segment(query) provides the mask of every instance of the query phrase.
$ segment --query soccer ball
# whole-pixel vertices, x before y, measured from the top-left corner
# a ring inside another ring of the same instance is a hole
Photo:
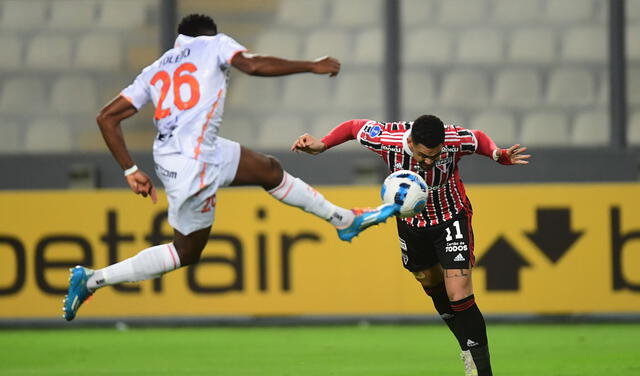
[[[413,217],[422,211],[426,204],[428,197],[428,191],[427,186],[423,178],[415,172],[407,170],[400,170],[391,174],[384,180],[381,191],[381,196],[384,203],[395,203],[400,205],[400,210],[398,216],[402,218]]]

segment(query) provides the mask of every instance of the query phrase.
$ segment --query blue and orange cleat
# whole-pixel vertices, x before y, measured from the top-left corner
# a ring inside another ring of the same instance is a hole
[[[93,270],[79,266],[74,267],[76,268],[70,269],[70,273],[68,293],[63,301],[64,318],[68,321],[70,321],[74,319],[79,308],[86,300],[92,296],[92,292],[86,286],[89,278],[94,272]]]
[[[386,221],[390,217],[399,213],[400,205],[393,203],[381,205],[373,209],[368,208],[364,209],[351,209],[356,215],[352,223],[346,228],[337,230],[339,238],[344,241],[349,242],[361,232],[370,227]]]

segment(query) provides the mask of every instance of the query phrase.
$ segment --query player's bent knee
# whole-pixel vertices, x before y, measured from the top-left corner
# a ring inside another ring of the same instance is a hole
[[[426,271],[412,272],[412,273],[418,282],[423,286],[428,288],[432,288],[440,285],[443,281],[442,276],[432,272],[429,270],[424,270]]]
[[[265,182],[265,187],[268,189],[273,188],[277,186],[281,183],[283,176],[283,169],[278,159],[272,156],[268,155],[267,157],[268,161],[268,170],[264,172],[266,173]]]

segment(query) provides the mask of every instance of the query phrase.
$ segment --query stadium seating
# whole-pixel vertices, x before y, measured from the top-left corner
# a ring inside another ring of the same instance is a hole
[[[377,24],[383,21],[383,4],[381,1],[359,0],[333,0],[330,13],[330,24],[353,28],[359,28],[365,26],[369,26]]]
[[[122,50],[121,45],[122,41],[116,37],[108,34],[90,34],[82,37],[79,41],[75,64],[79,68],[94,70],[114,70],[118,68],[122,65]]]
[[[446,64],[452,62],[453,50],[453,36],[445,30],[434,28],[422,28],[418,29],[406,29],[404,36],[403,60],[406,64],[417,65]]]
[[[364,110],[372,110],[380,107],[383,102],[383,81],[381,75],[376,72],[353,71],[341,73],[341,80],[337,83],[337,92],[335,96],[333,105],[341,109]]]
[[[300,37],[296,34],[283,29],[273,29],[260,34],[257,41],[255,51],[259,53],[295,59],[299,58],[301,54],[301,42]]]
[[[59,70],[68,69],[71,65],[71,52],[72,48],[70,40],[64,36],[48,35],[39,35],[32,40],[27,49],[26,63],[27,67],[40,70]]]
[[[440,11],[437,20],[444,24],[462,25],[472,23],[477,23],[482,20],[486,20],[489,11],[486,0],[476,0],[472,1],[460,0],[439,0],[439,7]]]
[[[51,2],[51,18],[48,23],[49,27],[53,29],[70,29],[68,30],[86,29],[90,28],[95,24],[97,4],[97,1],[93,0],[59,0]]]
[[[225,118],[220,129],[220,136],[238,142],[243,145],[252,148],[256,146],[258,141],[257,138],[257,130],[263,125],[256,120],[252,120],[252,118],[239,116],[232,116],[234,117]]]
[[[552,0],[547,0],[544,15],[545,19],[551,21],[565,23],[587,21],[594,14],[594,3],[592,0],[580,1]]]
[[[640,65],[636,68],[632,68],[628,69],[627,76],[627,83],[628,103],[633,106],[637,106],[640,105]]]
[[[378,27],[376,28],[370,28],[358,33],[355,38],[355,48],[353,52],[354,60],[356,64],[366,65],[381,66],[383,62],[383,59],[386,49],[383,32],[382,28]]]
[[[569,131],[569,125],[566,115],[560,112],[542,111],[538,111],[526,115],[523,121],[520,142],[524,145],[538,146],[541,147],[565,146],[570,142]]]
[[[418,25],[424,25],[434,19],[435,8],[435,4],[433,0],[404,0],[401,5],[401,17],[403,25],[411,27]]]
[[[482,112],[471,120],[469,128],[481,130],[491,137],[498,146],[508,147],[517,142],[519,143],[516,132],[516,124],[515,117],[510,113],[499,111],[490,111],[488,112]]]
[[[472,64],[477,63],[499,63],[503,61],[503,42],[500,33],[494,29],[472,29],[462,33],[458,42],[458,49],[457,58],[459,62]]]
[[[18,77],[9,79],[3,85],[0,97],[0,110],[3,113],[18,114],[40,112],[47,108],[47,94],[45,86],[42,81],[35,78]]]
[[[240,74],[232,76],[231,81],[225,105],[238,110],[268,110],[274,108],[279,101],[278,95],[274,94],[280,92],[279,84],[281,83],[279,79],[267,78],[251,77]]]
[[[490,97],[487,77],[477,70],[467,70],[465,71],[454,71],[445,75],[442,90],[442,103],[448,106],[455,107],[464,107],[477,108],[487,104]]]
[[[633,62],[640,62],[640,23],[639,25],[627,26],[626,35],[626,42],[627,58]]]
[[[553,62],[556,56],[556,44],[553,32],[549,29],[537,28],[523,28],[514,32],[509,42],[508,52],[508,56],[511,61],[519,63],[549,63]]]
[[[538,0],[494,0],[493,5],[493,18],[501,24],[521,24],[530,22],[534,22],[539,19],[543,3]]]
[[[562,41],[563,45],[561,55],[564,60],[573,62],[604,63],[608,55],[607,50],[607,29],[603,26],[596,27],[594,26],[578,27],[568,30],[564,36]]]
[[[2,35],[0,38],[0,51],[2,51],[2,54],[0,54],[0,69],[12,69],[19,68],[22,63],[22,55],[24,47],[22,41],[18,37],[7,35]]]
[[[2,131],[2,137],[0,137],[0,153],[9,153],[18,152],[22,151],[21,128],[19,124],[11,121],[3,120],[0,124],[0,128]]]
[[[331,100],[331,87],[336,80],[325,77],[317,77],[309,75],[303,75],[284,78],[284,92],[282,105],[289,110],[301,109],[299,110],[310,110],[321,111],[329,107]]]
[[[580,69],[568,69],[562,68],[551,73],[548,91],[548,103],[552,105],[564,105],[568,106],[577,105],[587,105],[592,104],[595,98],[595,85],[593,77],[589,71]]]
[[[70,113],[88,113],[93,114],[97,112],[97,106],[96,89],[94,81],[85,76],[70,76],[68,77],[63,77],[56,81],[52,88],[51,97],[52,101],[51,108],[54,112],[65,114]]]
[[[640,111],[636,111],[635,113],[631,115],[629,120],[627,132],[627,137],[628,141],[631,146],[640,147]]]
[[[328,4],[326,0],[281,0],[277,15],[278,23],[286,26],[290,26],[302,28],[311,28],[319,26],[326,21]]]
[[[130,29],[141,26],[144,24],[146,17],[146,8],[148,1],[144,0],[131,1],[127,0],[105,0],[102,4],[100,15],[97,25],[100,27],[118,29]]]
[[[580,113],[575,121],[571,136],[572,144],[576,145],[591,146],[604,146],[609,143],[611,130],[609,115],[605,110],[590,110],[585,112]]]
[[[436,87],[433,77],[428,73],[423,73],[422,71],[413,69],[403,72],[401,79],[402,97],[401,105],[407,109],[415,109],[419,111],[427,111],[431,105],[432,106],[436,99]]]
[[[310,59],[326,55],[332,56],[337,58],[344,62],[350,60],[352,53],[351,34],[340,30],[329,29],[329,30],[322,29],[313,31],[309,34],[303,46],[304,52],[301,57]]]
[[[49,117],[34,120],[27,128],[25,138],[25,151],[30,152],[42,151],[47,152],[67,152],[72,150],[73,144],[73,133],[68,125],[64,121],[52,119]]]
[[[301,118],[290,115],[274,115],[274,116],[261,120],[255,129],[258,136],[258,142],[261,147],[278,149],[283,150],[287,150],[298,136],[308,131],[303,125]]]
[[[47,3],[43,0],[32,0],[28,1],[22,0],[5,0],[2,4],[2,9],[0,21],[0,24],[3,29],[15,29],[26,30],[40,27],[44,23],[47,10]]]
[[[541,93],[541,83],[537,73],[531,70],[505,70],[500,72],[497,78],[495,88],[495,103],[505,107],[519,107],[524,108],[537,106],[540,101]]]

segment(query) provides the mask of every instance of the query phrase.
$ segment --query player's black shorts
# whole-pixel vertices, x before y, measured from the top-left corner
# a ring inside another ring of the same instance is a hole
[[[475,260],[473,252],[473,233],[471,225],[471,215],[463,211],[454,218],[439,225],[426,228],[419,228],[410,226],[398,218],[397,224],[403,263],[405,268],[412,272],[416,272],[428,269],[440,262],[444,269],[466,269],[472,267]]]

